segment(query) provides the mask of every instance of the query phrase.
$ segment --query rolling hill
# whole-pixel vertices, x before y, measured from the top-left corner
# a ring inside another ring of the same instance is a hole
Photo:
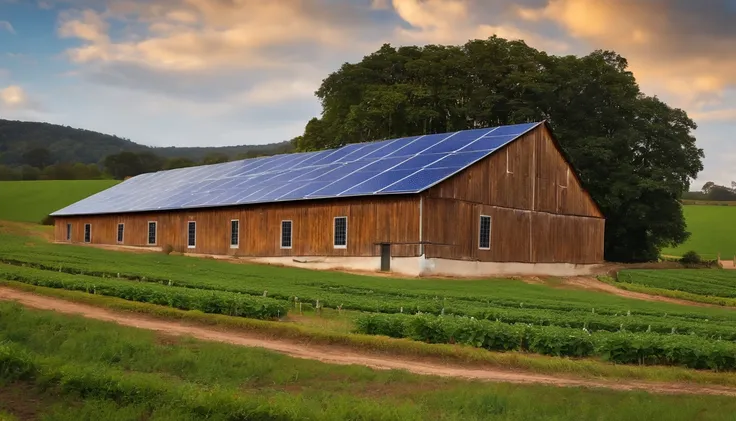
[[[92,131],[47,123],[16,121],[0,119],[0,165],[18,166],[24,164],[23,154],[36,148],[46,148],[51,154],[52,163],[74,163],[79,162],[87,164],[98,163],[109,155],[125,151],[134,152],[148,151],[165,158],[181,157],[197,161],[212,153],[221,153],[233,158],[240,154],[253,153],[268,155],[278,153],[290,152],[292,149],[290,141],[264,145],[246,145],[222,147],[167,147],[161,148],[145,146],[124,138]]]

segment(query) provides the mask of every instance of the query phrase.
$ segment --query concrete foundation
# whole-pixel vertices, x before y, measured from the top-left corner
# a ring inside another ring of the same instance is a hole
[[[489,262],[467,261],[433,258],[420,257],[391,257],[391,272],[407,276],[418,276],[482,277],[522,275],[551,276],[581,276],[594,274],[602,265],[593,264],[583,265],[564,263],[539,263]],[[262,257],[260,258],[240,258],[255,263],[273,264],[321,270],[347,270],[373,272],[380,272],[380,257]]]

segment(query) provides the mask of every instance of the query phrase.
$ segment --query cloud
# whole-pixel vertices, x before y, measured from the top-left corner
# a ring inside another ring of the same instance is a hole
[[[318,44],[323,48],[348,50],[351,46],[346,32],[354,31],[353,25],[363,20],[355,10],[338,6],[326,12],[316,0],[283,0],[271,2],[248,0],[238,2],[203,0],[182,0],[165,2],[124,1],[112,3],[105,13],[90,10],[62,16],[59,34],[64,37],[74,37],[83,41],[85,45],[69,50],[69,56],[77,63],[103,62],[112,63],[132,63],[176,73],[249,68],[267,69],[289,64],[266,54],[268,49],[286,45]],[[110,21],[120,21],[131,20],[146,25],[148,30],[140,40],[113,40],[109,34]],[[337,19],[341,12],[347,13]]]
[[[638,79],[651,90],[667,93],[675,99],[678,105],[694,110],[721,103],[723,91],[736,84],[736,51],[733,47],[736,43],[736,27],[732,23],[736,15],[734,8],[726,1],[655,0],[651,1],[624,0],[550,0],[533,5],[516,7],[516,13],[519,18],[533,23],[554,22],[566,31],[569,36],[586,41],[595,48],[612,49],[628,58],[632,70]]]
[[[3,89],[0,89],[0,107],[11,109],[22,109],[31,107],[32,103],[25,91],[19,85],[10,85]]]
[[[14,28],[10,22],[4,20],[0,20],[0,30],[3,30],[8,32],[12,34],[16,34],[16,32]]]
[[[717,122],[732,121],[736,122],[736,108],[724,108],[720,109],[705,111],[699,111],[692,113],[690,113],[690,117],[694,119],[697,122]]]

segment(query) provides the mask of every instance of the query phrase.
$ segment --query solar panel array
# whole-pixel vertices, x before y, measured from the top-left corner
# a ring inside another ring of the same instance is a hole
[[[376,195],[418,193],[446,179],[489,155],[541,123],[523,124],[410,137],[366,143],[350,144],[336,149],[313,152],[288,154],[142,174],[53,213],[57,216],[70,215],[115,213],[225,206],[310,199]]]

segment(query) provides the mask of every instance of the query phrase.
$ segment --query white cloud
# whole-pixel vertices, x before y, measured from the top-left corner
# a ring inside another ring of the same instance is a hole
[[[17,85],[10,85],[3,89],[0,89],[0,106],[7,108],[11,108],[15,109],[28,107],[31,103],[31,102],[23,88]]]
[[[8,32],[12,34],[16,34],[16,32],[14,28],[10,22],[4,20],[0,20],[0,30],[3,30]]]

